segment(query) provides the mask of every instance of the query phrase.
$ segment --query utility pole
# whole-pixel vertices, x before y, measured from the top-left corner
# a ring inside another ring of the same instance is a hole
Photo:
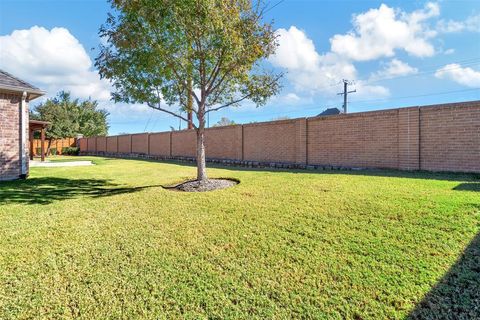
[[[345,115],[347,112],[347,106],[348,100],[347,98],[349,93],[355,93],[356,91],[357,90],[348,91],[348,86],[353,84],[351,82],[345,79],[343,81],[344,86],[344,90],[342,93],[338,93],[338,95],[343,95],[344,97],[343,110]]]

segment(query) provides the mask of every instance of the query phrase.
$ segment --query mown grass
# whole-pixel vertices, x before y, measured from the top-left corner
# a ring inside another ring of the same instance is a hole
[[[30,179],[23,181],[0,183],[0,319],[33,318],[131,319],[136,318],[259,318],[340,318],[372,319],[417,317],[435,319],[442,315],[474,316],[480,314],[480,251],[479,244],[480,218],[480,181],[478,176],[466,175],[372,171],[297,172],[224,168],[209,168],[210,177],[227,177],[239,179],[241,183],[233,188],[207,193],[182,193],[165,190],[160,186],[176,183],[195,175],[195,167],[171,163],[97,158],[92,158],[97,166],[72,168],[32,168]]]

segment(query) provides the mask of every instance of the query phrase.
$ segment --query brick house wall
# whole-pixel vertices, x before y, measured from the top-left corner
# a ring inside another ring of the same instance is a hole
[[[225,159],[237,161],[291,164],[299,166],[379,168],[414,170],[465,172],[480,172],[480,101],[474,101],[421,107],[413,107],[338,115],[267,122],[206,129],[206,159]],[[194,129],[172,132],[118,136],[119,146],[117,152],[107,152],[107,155],[136,155],[159,156],[168,158],[183,157],[195,157],[196,135]],[[105,154],[102,148],[94,149],[103,138],[90,138],[80,142],[82,152],[97,154]],[[150,141],[150,149],[145,153],[145,143],[139,141]]]
[[[21,169],[21,134],[20,136],[21,119],[20,115],[21,111],[22,94],[6,93],[0,92],[0,180],[11,180],[19,178],[22,174]],[[28,138],[28,125],[24,127],[26,138],[27,136],[25,150],[27,152],[26,161],[28,161],[28,152],[29,147]],[[28,106],[25,110],[26,123],[28,124]],[[26,165],[28,175],[28,164],[27,167]]]

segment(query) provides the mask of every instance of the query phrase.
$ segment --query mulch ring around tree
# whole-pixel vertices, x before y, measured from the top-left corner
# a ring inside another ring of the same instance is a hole
[[[163,186],[164,189],[175,191],[192,192],[204,192],[217,190],[232,187],[240,183],[240,181],[236,179],[226,178],[220,178],[216,179],[209,179],[205,181],[192,180],[186,181],[177,185],[171,186]]]

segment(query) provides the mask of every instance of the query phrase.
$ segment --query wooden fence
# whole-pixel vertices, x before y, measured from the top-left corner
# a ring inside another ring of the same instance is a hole
[[[56,154],[61,155],[64,148],[71,147],[76,147],[77,145],[77,138],[66,138],[62,139],[57,139],[59,140],[53,139],[51,140],[50,149],[50,154]],[[33,155],[36,156],[40,156],[41,143],[41,139],[34,139],[33,142]],[[49,141],[50,140],[45,140],[44,147],[46,152],[48,147]]]

